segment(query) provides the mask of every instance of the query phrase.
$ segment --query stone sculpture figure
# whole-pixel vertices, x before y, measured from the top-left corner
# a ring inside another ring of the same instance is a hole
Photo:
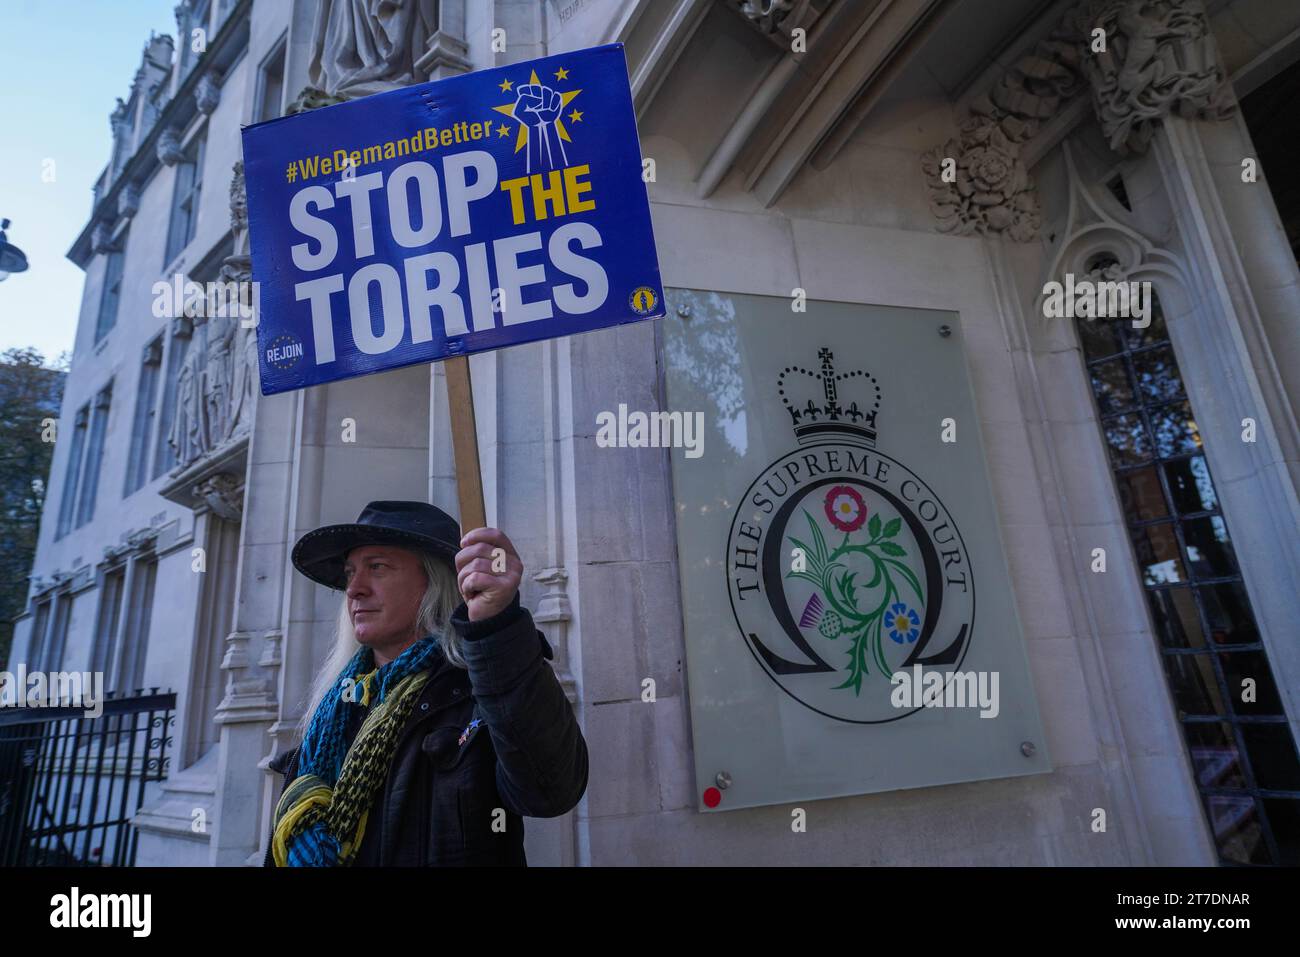
[[[308,72],[309,87],[343,98],[359,97],[420,81],[415,65],[425,52],[430,38],[437,30],[438,0],[321,0],[316,11]]]
[[[198,392],[191,352],[187,356],[178,376],[172,429],[168,439],[178,465],[183,466],[196,456],[190,452],[197,442]]]
[[[221,445],[228,434],[234,332],[239,322],[238,314],[223,316],[212,316],[206,325],[209,333],[204,371],[202,452],[207,452]]]
[[[1105,29],[1110,42],[1110,54],[1083,59],[1082,64],[1092,86],[1095,110],[1111,148],[1122,155],[1146,152],[1157,122],[1172,112],[1184,117],[1214,119],[1228,115],[1233,107],[1223,99],[1225,75],[1201,5],[1183,0],[1113,0],[1094,14],[1090,26]]]

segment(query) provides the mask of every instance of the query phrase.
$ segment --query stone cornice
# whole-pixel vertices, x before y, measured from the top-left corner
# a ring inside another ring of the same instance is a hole
[[[156,119],[152,127],[140,141],[133,155],[99,198],[86,225],[66,256],[84,270],[94,253],[91,237],[97,224],[102,222],[115,223],[118,218],[118,195],[131,184],[138,188],[149,179],[161,164],[157,154],[158,139],[168,130],[184,130],[199,112],[195,96],[196,89],[204,78],[220,76],[241,55],[249,40],[250,14],[254,0],[239,0],[201,57]]]

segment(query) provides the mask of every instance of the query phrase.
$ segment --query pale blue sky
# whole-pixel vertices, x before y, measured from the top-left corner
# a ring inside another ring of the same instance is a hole
[[[14,346],[35,346],[50,358],[72,348],[84,280],[84,273],[65,256],[90,215],[92,185],[107,162],[111,147],[109,119],[117,97],[126,99],[150,31],[175,35],[174,0],[0,0],[0,218],[10,218],[9,241],[26,252],[30,268],[0,282],[0,351]],[[54,159],[54,183],[41,181],[44,160]]]

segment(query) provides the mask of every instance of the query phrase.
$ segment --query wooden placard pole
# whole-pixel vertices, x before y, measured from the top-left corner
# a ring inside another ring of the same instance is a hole
[[[449,406],[451,430],[462,535],[475,528],[486,527],[486,522],[468,355],[459,355],[444,361]]]

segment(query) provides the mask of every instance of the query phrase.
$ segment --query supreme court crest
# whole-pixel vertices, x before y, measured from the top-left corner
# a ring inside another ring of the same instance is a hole
[[[957,524],[939,496],[907,464],[887,454],[888,420],[877,379],[861,368],[837,372],[831,348],[821,347],[816,367],[785,366],[774,383],[793,426],[794,447],[762,470],[740,497],[727,539],[726,583],[735,622],[756,662],[783,691],[812,711],[847,723],[870,724],[897,721],[921,709],[891,703],[891,677],[895,672],[936,669],[945,673],[959,668],[972,640],[976,599],[974,572]]]

